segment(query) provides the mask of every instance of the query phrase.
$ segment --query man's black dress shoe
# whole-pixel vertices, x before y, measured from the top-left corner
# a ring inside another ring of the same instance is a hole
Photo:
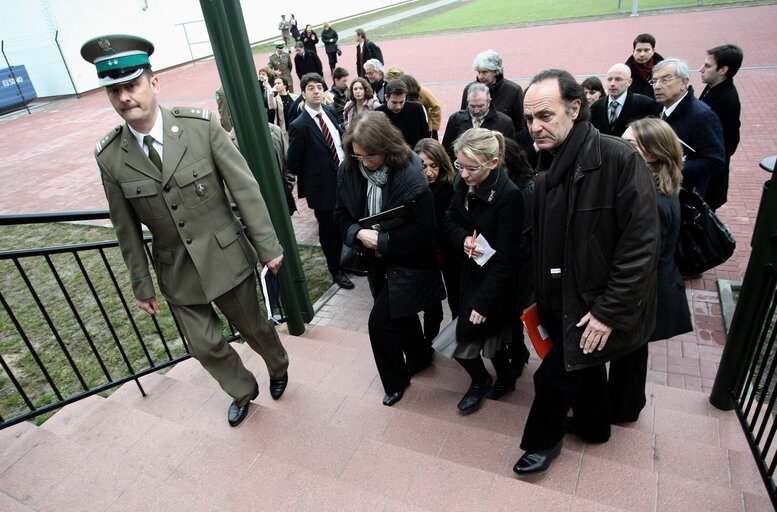
[[[518,460],[513,469],[514,472],[520,475],[528,475],[542,472],[548,469],[552,460],[558,456],[561,450],[562,443],[560,440],[557,444],[550,448],[535,452],[525,452],[522,457]]]
[[[487,394],[487,398],[497,400],[508,393],[515,390],[515,380],[511,379],[510,381],[502,381],[499,379],[497,379],[489,393]]]
[[[286,373],[279,379],[270,379],[270,385],[269,383],[270,393],[271,397],[275,400],[277,400],[281,397],[285,390],[287,386],[288,382],[288,373]]]
[[[228,422],[231,427],[236,427],[247,417],[250,401],[243,406],[239,406],[236,401],[233,401],[228,410]],[[258,387],[256,391],[251,399],[252,400],[256,399],[258,395]]]
[[[388,406],[392,406],[398,402],[403,398],[404,393],[404,389],[390,394],[387,393],[384,397],[383,401],[383,405]]]
[[[344,289],[353,289],[355,286],[351,280],[342,272],[335,275],[333,281],[339,286]]]
[[[457,406],[460,411],[464,413],[471,413],[477,410],[481,406],[484,399],[491,389],[492,385],[492,381],[490,377],[488,380],[481,383],[473,382],[464,396],[460,401]]]

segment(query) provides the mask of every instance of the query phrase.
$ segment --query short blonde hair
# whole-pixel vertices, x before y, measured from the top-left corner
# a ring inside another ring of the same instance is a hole
[[[403,70],[398,67],[392,67],[387,69],[384,78],[387,83],[398,79],[404,74]]]
[[[481,128],[472,128],[467,130],[455,140],[453,147],[455,154],[462,153],[469,158],[479,162],[490,161],[497,157],[500,163],[504,160],[505,142],[503,134],[497,131]]]

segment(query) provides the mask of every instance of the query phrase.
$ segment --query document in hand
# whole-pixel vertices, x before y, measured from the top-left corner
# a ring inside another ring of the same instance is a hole
[[[546,329],[541,325],[537,306],[536,303],[525,310],[520,318],[524,325],[534,348],[538,356],[543,360],[551,348],[553,343]]]
[[[372,229],[380,231],[389,229],[403,225],[411,213],[413,202],[386,210],[377,214],[360,219],[358,224],[367,229]]]
[[[480,267],[484,266],[488,261],[496,252],[481,233],[476,237],[475,242],[477,247],[483,249],[483,255],[477,257],[473,259]]]
[[[280,289],[278,277],[270,271],[268,267],[263,267],[260,275],[261,286],[267,310],[267,316],[268,320],[272,321],[275,325],[279,325],[283,320],[275,319],[274,312],[278,306],[279,301]]]

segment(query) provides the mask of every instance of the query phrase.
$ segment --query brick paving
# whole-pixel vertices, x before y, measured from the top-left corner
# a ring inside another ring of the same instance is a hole
[[[689,59],[692,69],[700,66],[707,48],[725,42],[739,43],[745,50],[744,67],[735,78],[742,102],[742,142],[732,161],[732,180],[728,204],[718,211],[739,242],[733,259],[687,285],[696,328],[694,333],[651,345],[651,381],[689,389],[709,391],[725,338],[717,289],[717,279],[741,280],[750,254],[749,243],[758,207],[761,188],[768,175],[757,167],[760,159],[777,151],[777,120],[764,106],[773,104],[777,88],[777,35],[770,20],[777,19],[777,5],[760,5],[536,26],[380,41],[388,66],[398,65],[427,85],[442,102],[444,119],[458,108],[463,86],[475,76],[470,66],[475,53],[492,47],[504,58],[506,76],[526,87],[531,76],[546,67],[562,67],[581,77],[595,74],[604,75],[611,64],[622,61],[629,55],[630,43],[636,33],[649,32],[656,36],[659,54]],[[94,142],[119,122],[100,90],[76,98],[57,101],[33,115],[0,118],[0,184],[0,213],[97,209],[107,207],[91,152]],[[215,109],[214,92],[220,83],[214,61],[203,61],[161,71],[161,101],[165,106],[196,105]],[[355,279],[359,286],[353,291],[338,291],[312,322],[364,332],[371,303],[365,279]],[[292,218],[298,241],[313,244],[317,239],[315,220],[303,201],[298,202],[301,211]],[[353,70],[354,45],[344,46],[341,63]],[[696,72],[691,79],[698,93],[702,85]],[[264,64],[265,55],[255,57],[257,67]]]

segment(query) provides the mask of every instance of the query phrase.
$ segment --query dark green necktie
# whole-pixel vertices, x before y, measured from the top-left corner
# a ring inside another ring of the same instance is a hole
[[[159,154],[156,150],[153,145],[153,137],[149,135],[145,135],[143,139],[144,143],[148,149],[148,156],[151,161],[157,168],[162,173],[162,162]]]

